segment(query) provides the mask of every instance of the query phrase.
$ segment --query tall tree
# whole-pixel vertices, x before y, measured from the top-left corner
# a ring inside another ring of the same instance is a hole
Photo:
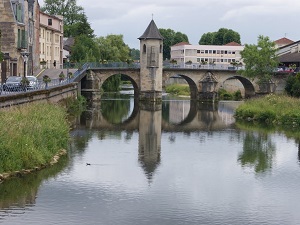
[[[139,60],[140,58],[140,50],[138,49],[137,49],[134,48],[130,49],[130,55],[132,60]]]
[[[202,45],[213,45],[214,41],[214,38],[215,32],[207,32],[209,33],[204,33],[201,37],[199,41],[199,44]]]
[[[64,37],[75,37],[83,34],[89,37],[93,38],[94,36],[94,31],[91,27],[90,24],[87,19],[87,17],[84,13],[80,15],[78,22],[69,25],[65,25],[64,28]]]
[[[161,34],[164,38],[163,49],[163,58],[166,59],[170,59],[171,46],[181,42],[189,42],[187,35],[180,32],[175,32],[174,30],[170,29],[166,29],[160,28],[159,30]]]
[[[77,5],[77,0],[44,0],[44,6],[40,9],[43,11],[51,15],[59,15],[63,16],[64,26],[64,36],[67,37],[75,37],[79,35],[84,34],[91,37],[94,37],[94,32],[90,25],[90,24],[87,19],[87,16],[85,15],[83,7]]]
[[[224,28],[220,28],[217,32],[212,32],[204,33],[201,37],[199,41],[199,44],[202,45],[223,45],[231,42],[235,42],[241,44],[240,38],[240,34],[238,32],[234,31],[231,29]]]
[[[245,70],[238,70],[241,74],[252,79],[257,78],[260,84],[265,83],[270,81],[271,77],[278,65],[278,60],[276,54],[275,43],[267,37],[261,35],[258,37],[258,41],[257,45],[253,44],[246,44],[244,49],[241,53],[242,59],[245,65]]]
[[[45,12],[51,15],[59,15],[63,16],[64,24],[66,25],[70,25],[80,21],[81,14],[85,13],[83,7],[77,5],[77,0],[44,0],[44,5],[41,9],[41,11]]]
[[[72,47],[72,51],[71,60],[77,62],[96,62],[100,60],[100,54],[98,46],[95,41],[91,38],[85,35],[80,35],[75,38],[75,43]]]
[[[127,62],[130,57],[130,48],[124,43],[123,39],[123,35],[116,35],[110,34],[112,35],[108,35],[105,37],[99,37],[95,39],[96,43],[97,43],[100,54],[100,61],[104,62],[105,61],[123,62]]]

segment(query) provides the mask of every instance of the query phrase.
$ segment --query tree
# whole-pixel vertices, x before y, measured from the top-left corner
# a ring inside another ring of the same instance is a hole
[[[98,46],[96,42],[92,38],[85,35],[80,35],[75,38],[75,42],[73,46],[72,47],[72,51],[71,60],[77,62],[95,62],[100,60],[100,54]]]
[[[100,61],[102,62],[106,61],[121,62],[127,62],[130,57],[130,48],[124,43],[123,39],[123,35],[115,35],[111,34],[104,37],[99,37],[95,39],[95,41],[98,47],[100,55]]]
[[[189,42],[187,35],[180,32],[175,32],[174,30],[170,29],[166,29],[160,28],[159,30],[161,34],[164,38],[163,49],[163,59],[170,59],[171,46],[181,42]]]
[[[79,18],[80,20],[77,22],[69,25],[65,25],[64,28],[64,37],[75,37],[83,34],[89,37],[93,38],[95,35],[94,36],[94,31],[91,27],[89,22],[87,21],[87,17],[84,13],[82,14],[81,14]]]
[[[94,37],[94,31],[91,27],[87,20],[87,16],[85,15],[83,7],[77,5],[76,0],[45,0],[44,2],[45,6],[41,8],[41,11],[45,12],[51,15],[59,15],[63,16],[64,26],[64,36],[67,37],[75,37],[79,35],[84,34],[91,37]]]
[[[235,42],[241,44],[240,38],[240,34],[238,32],[234,31],[231,29],[224,28],[220,28],[217,32],[212,32],[204,33],[201,37],[199,41],[199,44],[202,45],[224,45],[231,42]]]
[[[257,78],[259,84],[266,83],[270,81],[271,77],[278,65],[278,60],[276,54],[275,43],[268,38],[270,37],[265,37],[261,35],[258,38],[258,45],[252,44],[246,44],[244,49],[241,53],[242,59],[245,65],[245,70],[238,70],[241,74],[252,79]]]
[[[140,58],[140,50],[138,49],[133,48],[131,49],[130,50],[130,56],[132,60],[139,60]]]
[[[51,15],[59,15],[63,16],[64,24],[65,25],[70,25],[80,21],[81,18],[80,18],[84,11],[83,7],[79,6],[77,6],[77,1],[75,0],[44,0],[44,5],[41,9],[41,11],[45,12]]]

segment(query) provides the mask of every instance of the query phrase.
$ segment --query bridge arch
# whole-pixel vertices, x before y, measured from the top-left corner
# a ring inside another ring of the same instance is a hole
[[[198,95],[198,89],[197,84],[192,78],[187,75],[183,74],[175,74],[168,76],[166,80],[167,80],[171,78],[176,78],[180,77],[184,79],[187,83],[189,85],[190,91],[190,97],[192,100],[196,100]]]
[[[245,92],[245,98],[250,98],[254,96],[255,96],[255,88],[252,82],[248,79],[244,77],[238,75],[234,75],[227,78],[221,82],[220,82],[218,86],[219,86],[218,89],[223,85],[224,85],[225,82],[229,80],[236,79],[239,81],[240,81],[244,88]]]

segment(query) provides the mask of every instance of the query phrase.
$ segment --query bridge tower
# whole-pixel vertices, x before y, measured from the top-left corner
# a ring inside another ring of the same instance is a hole
[[[139,37],[140,43],[140,86],[139,95],[140,100],[152,101],[154,102],[161,101],[162,95],[162,85],[163,53],[163,37],[160,33],[153,19],[152,19],[150,23],[145,31],[142,36]]]

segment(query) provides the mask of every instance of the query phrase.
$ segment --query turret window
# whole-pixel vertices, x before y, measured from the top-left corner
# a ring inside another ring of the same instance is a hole
[[[146,45],[144,43],[143,48],[143,53],[146,53]]]

